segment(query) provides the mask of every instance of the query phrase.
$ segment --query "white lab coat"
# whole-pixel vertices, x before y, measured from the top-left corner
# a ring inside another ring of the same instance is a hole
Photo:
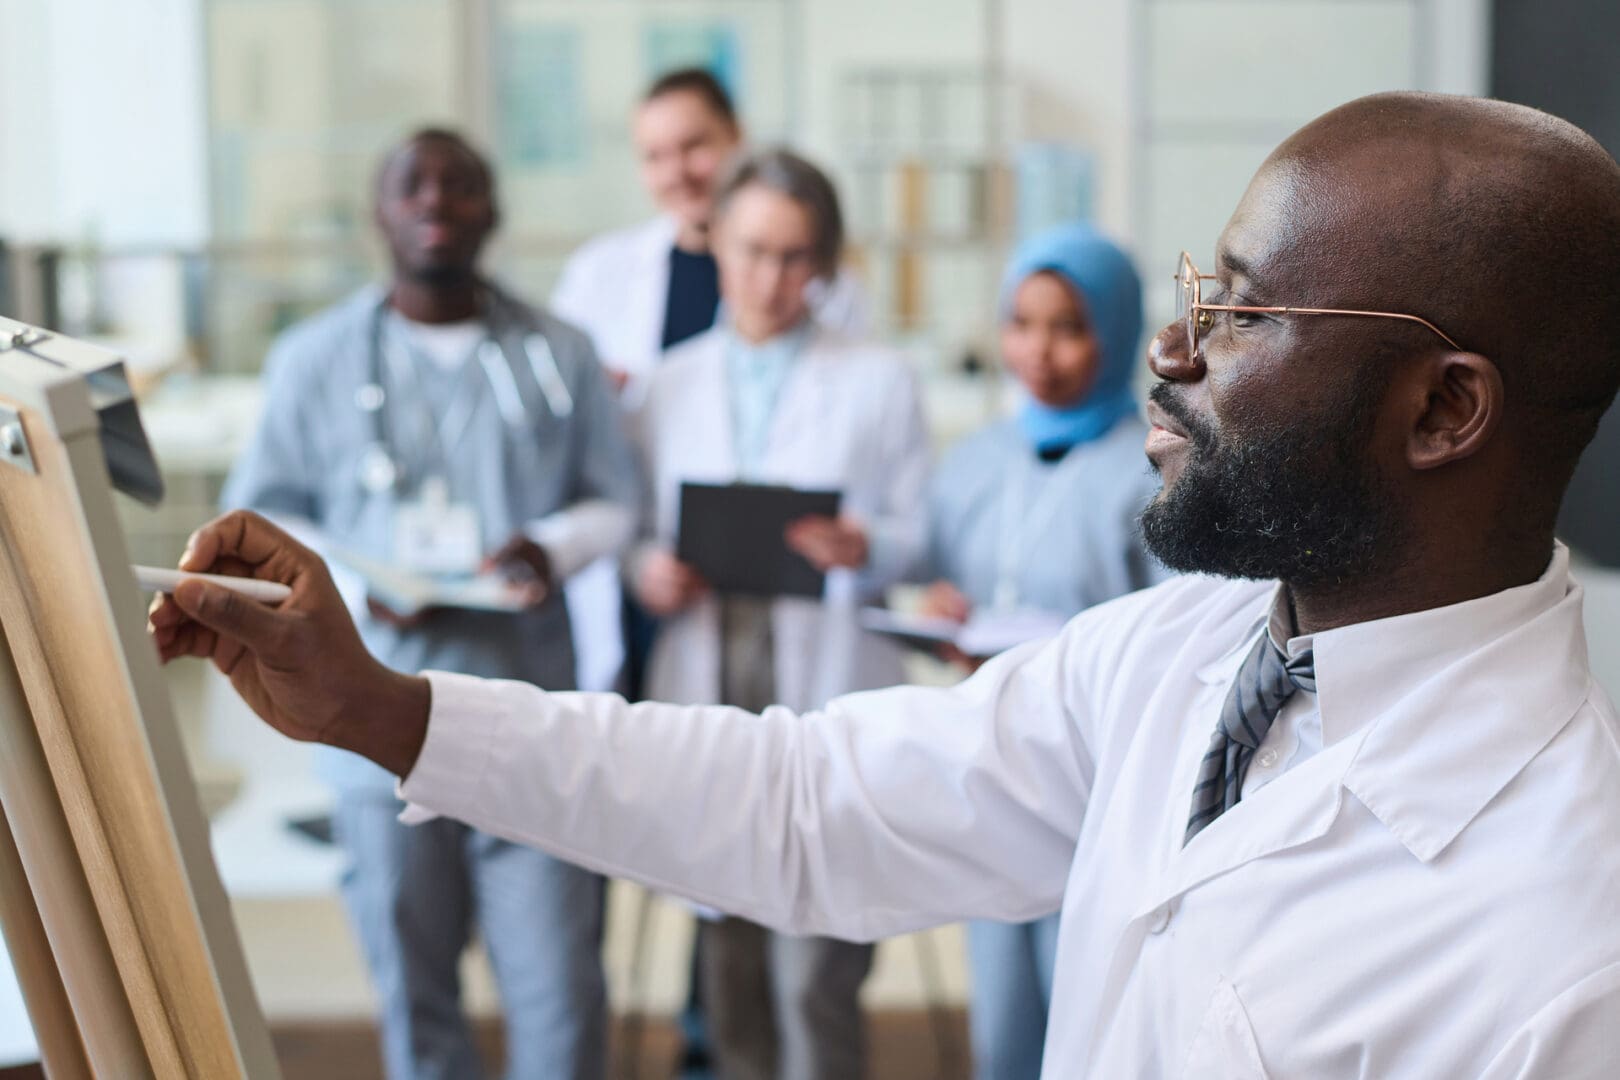
[[[527,685],[434,674],[427,740],[402,790],[412,818],[437,811],[615,876],[629,877],[790,932],[868,940],[968,916],[1021,921],[1063,906],[1044,1074],[1047,1080],[1158,1078],[1361,1080],[1609,1080],[1620,1052],[1620,719],[1588,669],[1578,587],[1561,545],[1539,581],[1467,603],[1320,632],[1313,639],[1324,745],[1182,844],[1194,780],[1229,685],[1274,599],[1270,585],[1187,576],[1085,611],[1056,639],[1005,653],[954,689],[902,688],[845,696],[815,714],[624,703],[611,695],[547,694]]]
[[[588,333],[604,366],[629,376],[619,400],[632,413],[645,397],[648,378],[660,362],[672,248],[679,228],[673,217],[664,216],[601,235],[581,246],[567,261],[551,299],[551,310]],[[610,689],[615,683],[623,658],[620,623],[620,593],[616,566],[605,559],[568,582],[567,591],[579,661],[578,685],[585,689]],[[831,284],[816,282],[811,287],[811,308],[818,322],[855,339],[865,338],[868,327],[864,296],[852,277],[841,273]]]
[[[832,332],[817,328],[792,363],[772,415],[764,461],[749,481],[842,491],[841,511],[863,522],[870,540],[871,560],[861,571],[832,570],[823,599],[781,598],[772,603],[778,699],[801,709],[814,708],[840,693],[897,683],[903,677],[898,649],[859,628],[858,610],[903,576],[920,557],[927,538],[926,486],[931,452],[914,377],[901,359],[885,348],[851,343]],[[642,547],[672,550],[677,536],[680,482],[729,483],[741,478],[733,446],[724,330],[716,329],[680,345],[653,374],[636,432],[651,489],[650,538]],[[658,700],[699,703],[719,701],[720,641],[719,604],[711,597],[663,624],[648,665],[648,696]]]

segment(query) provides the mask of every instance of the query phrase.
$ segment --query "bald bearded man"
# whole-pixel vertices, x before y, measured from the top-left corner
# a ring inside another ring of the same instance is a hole
[[[1620,383],[1620,167],[1579,129],[1532,109],[1473,99],[1397,94],[1360,99],[1309,124],[1266,160],[1224,231],[1209,278],[1184,257],[1178,272],[1186,313],[1153,340],[1150,456],[1164,487],[1143,517],[1147,542],[1173,568],[1202,572],[1085,612],[1052,641],[1008,652],[953,690],[902,688],[843,697],[816,714],[640,704],[448,675],[395,676],[366,658],[319,561],[259,520],[232,515],[200,531],[183,565],[288,582],[294,596],[276,611],[195,582],[153,609],[154,636],[164,656],[211,656],[258,712],[283,732],[363,752],[399,775],[413,815],[442,814],[794,933],[870,939],[964,917],[1024,920],[1063,908],[1044,1077],[1139,1077],[1611,1077],[1620,1054],[1620,723],[1587,669],[1579,589],[1552,526],[1571,469]]]

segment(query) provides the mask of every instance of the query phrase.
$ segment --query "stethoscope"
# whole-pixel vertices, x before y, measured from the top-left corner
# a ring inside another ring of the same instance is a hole
[[[367,380],[355,391],[354,405],[368,419],[371,436],[360,457],[358,474],[360,485],[373,494],[382,494],[397,487],[404,471],[389,444],[385,412],[388,399],[384,371],[389,353],[384,342],[387,297],[382,298],[373,314],[369,335]],[[476,349],[476,357],[496,397],[497,406],[506,424],[515,429],[522,427],[528,418],[513,370],[513,362],[499,342],[493,327]],[[560,420],[571,416],[575,404],[544,333],[531,332],[523,338],[522,348],[527,364],[553,416]],[[496,321],[491,311],[488,321]]]

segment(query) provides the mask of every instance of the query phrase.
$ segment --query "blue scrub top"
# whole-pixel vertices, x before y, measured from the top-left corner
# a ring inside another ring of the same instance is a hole
[[[1118,421],[1103,437],[1074,446],[1057,462],[1041,461],[1014,419],[997,423],[961,441],[947,453],[936,472],[931,492],[930,575],[952,581],[978,609],[994,605],[1010,531],[1016,569],[1013,583],[1019,607],[1033,607],[1068,616],[1171,576],[1142,549],[1136,517],[1160,487],[1143,453],[1146,426],[1135,417]],[[1015,531],[1006,528],[1009,515],[1018,523]]]
[[[445,467],[451,498],[476,508],[484,550],[492,550],[527,525],[586,498],[604,498],[635,508],[640,494],[638,475],[616,402],[583,332],[491,289],[488,320],[506,356],[524,406],[525,422],[516,426],[503,419],[488,378],[479,379],[472,420]],[[337,544],[385,562],[393,557],[394,510],[412,496],[422,477],[408,470],[396,487],[376,492],[362,481],[362,464],[377,435],[372,418],[357,406],[357,393],[373,379],[372,339],[382,299],[381,291],[371,287],[283,333],[266,359],[266,394],[261,423],[227,481],[222,504],[308,520]],[[418,628],[400,630],[356,612],[360,633],[370,651],[390,667],[410,673],[430,669],[528,681],[549,689],[573,689],[575,662],[567,610],[560,588],[537,610],[514,614],[452,610],[439,612]],[[554,413],[521,351],[529,334],[543,335],[574,405],[568,416]],[[340,787],[392,791],[393,776],[353,755],[331,750],[323,756],[321,773]],[[386,377],[386,431],[415,431],[421,405]]]

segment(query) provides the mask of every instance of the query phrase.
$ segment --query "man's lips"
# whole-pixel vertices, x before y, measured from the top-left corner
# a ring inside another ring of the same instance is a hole
[[[420,224],[417,231],[421,241],[425,246],[434,247],[447,245],[455,242],[458,234],[457,230],[449,223],[437,221],[428,221]]]
[[[1159,404],[1150,400],[1146,406],[1146,411],[1149,421],[1153,428],[1165,431],[1171,435],[1181,439],[1188,439],[1188,434],[1183,426],[1178,422]]]
[[[1146,408],[1151,427],[1144,443],[1145,454],[1158,467],[1162,467],[1166,456],[1188,445],[1189,439],[1183,426],[1174,420],[1161,406],[1150,400]]]

